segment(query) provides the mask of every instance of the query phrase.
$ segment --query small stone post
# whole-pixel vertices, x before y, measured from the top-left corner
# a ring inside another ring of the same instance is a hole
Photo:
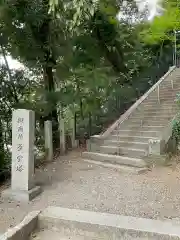
[[[50,120],[46,121],[45,121],[44,125],[45,137],[45,146],[46,154],[47,154],[46,156],[48,161],[52,161],[53,157],[53,145],[52,130],[52,121],[48,121]]]
[[[75,120],[73,117],[70,122],[71,136],[72,148],[76,148],[77,146],[77,142],[75,138]]]
[[[32,199],[40,193],[40,187],[35,186],[34,177],[34,145],[35,135],[34,137],[35,129],[35,115],[33,111],[22,109],[18,109],[13,112],[12,125],[12,157],[11,180],[11,188],[6,190],[2,193],[2,197],[7,198],[14,199],[20,201],[28,201]]]
[[[164,153],[165,146],[165,142],[163,140],[159,139],[150,139],[148,144],[149,146],[149,155],[154,155],[159,156]]]
[[[66,144],[65,146],[66,141],[65,136],[65,128],[64,119],[60,119],[59,123],[60,121],[60,153],[63,154],[65,153],[66,149]]]

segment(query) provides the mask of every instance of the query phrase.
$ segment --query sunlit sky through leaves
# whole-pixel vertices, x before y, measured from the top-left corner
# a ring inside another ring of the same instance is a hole
[[[140,10],[143,10],[144,6],[145,8],[147,5],[150,10],[150,14],[149,19],[152,19],[157,12],[158,10],[158,2],[159,4],[161,0],[136,0],[137,4],[138,3]]]
[[[150,14],[149,19],[152,19],[153,17],[156,13],[158,9],[158,3],[162,0],[136,0],[138,4],[140,10],[143,10],[144,6],[145,8],[147,5],[150,10]],[[24,66],[21,64],[17,61],[11,58],[11,56],[8,56],[7,58],[10,68],[15,69],[21,68]],[[4,62],[2,57],[0,57],[0,64],[2,64]]]

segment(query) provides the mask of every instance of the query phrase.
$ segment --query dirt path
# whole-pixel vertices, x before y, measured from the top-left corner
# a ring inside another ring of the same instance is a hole
[[[9,227],[13,226],[22,220],[23,218],[29,211],[43,209],[50,205],[104,212],[135,216],[139,216],[149,218],[158,218],[162,219],[167,218],[180,220],[180,168],[179,164],[174,170],[170,167],[157,168],[152,171],[138,175],[122,173],[113,169],[92,165],[82,161],[78,152],[73,152],[68,155],[69,156],[61,157],[47,166],[37,170],[36,173],[37,182],[43,187],[43,193],[34,200],[28,204],[21,204],[17,202],[4,201],[3,199],[0,199],[0,233],[4,232]]]

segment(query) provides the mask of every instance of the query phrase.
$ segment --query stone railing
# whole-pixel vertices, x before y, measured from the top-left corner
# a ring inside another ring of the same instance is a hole
[[[108,136],[120,125],[134,113],[134,112],[148,97],[154,90],[159,89],[161,83],[177,68],[174,66],[172,66],[166,74],[155,84],[139,99],[122,115],[121,115],[119,119],[109,127],[106,131],[99,135],[97,135],[91,136],[91,137],[88,144],[88,150],[99,151],[99,147]]]

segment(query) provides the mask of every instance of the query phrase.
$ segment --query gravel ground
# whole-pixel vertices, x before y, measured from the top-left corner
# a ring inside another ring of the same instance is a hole
[[[162,219],[173,219],[179,222],[180,210],[180,165],[173,167],[160,167],[148,172],[138,175],[119,172],[117,170],[89,164],[82,161],[78,152],[72,152],[67,156],[61,157],[54,162],[37,170],[36,173],[37,182],[43,187],[43,193],[29,204],[21,204],[17,202],[5,201],[0,198],[0,233],[4,232],[7,228],[19,223],[29,211],[43,209],[50,205],[57,206],[112,213],[124,215],[138,216],[147,218]]]

